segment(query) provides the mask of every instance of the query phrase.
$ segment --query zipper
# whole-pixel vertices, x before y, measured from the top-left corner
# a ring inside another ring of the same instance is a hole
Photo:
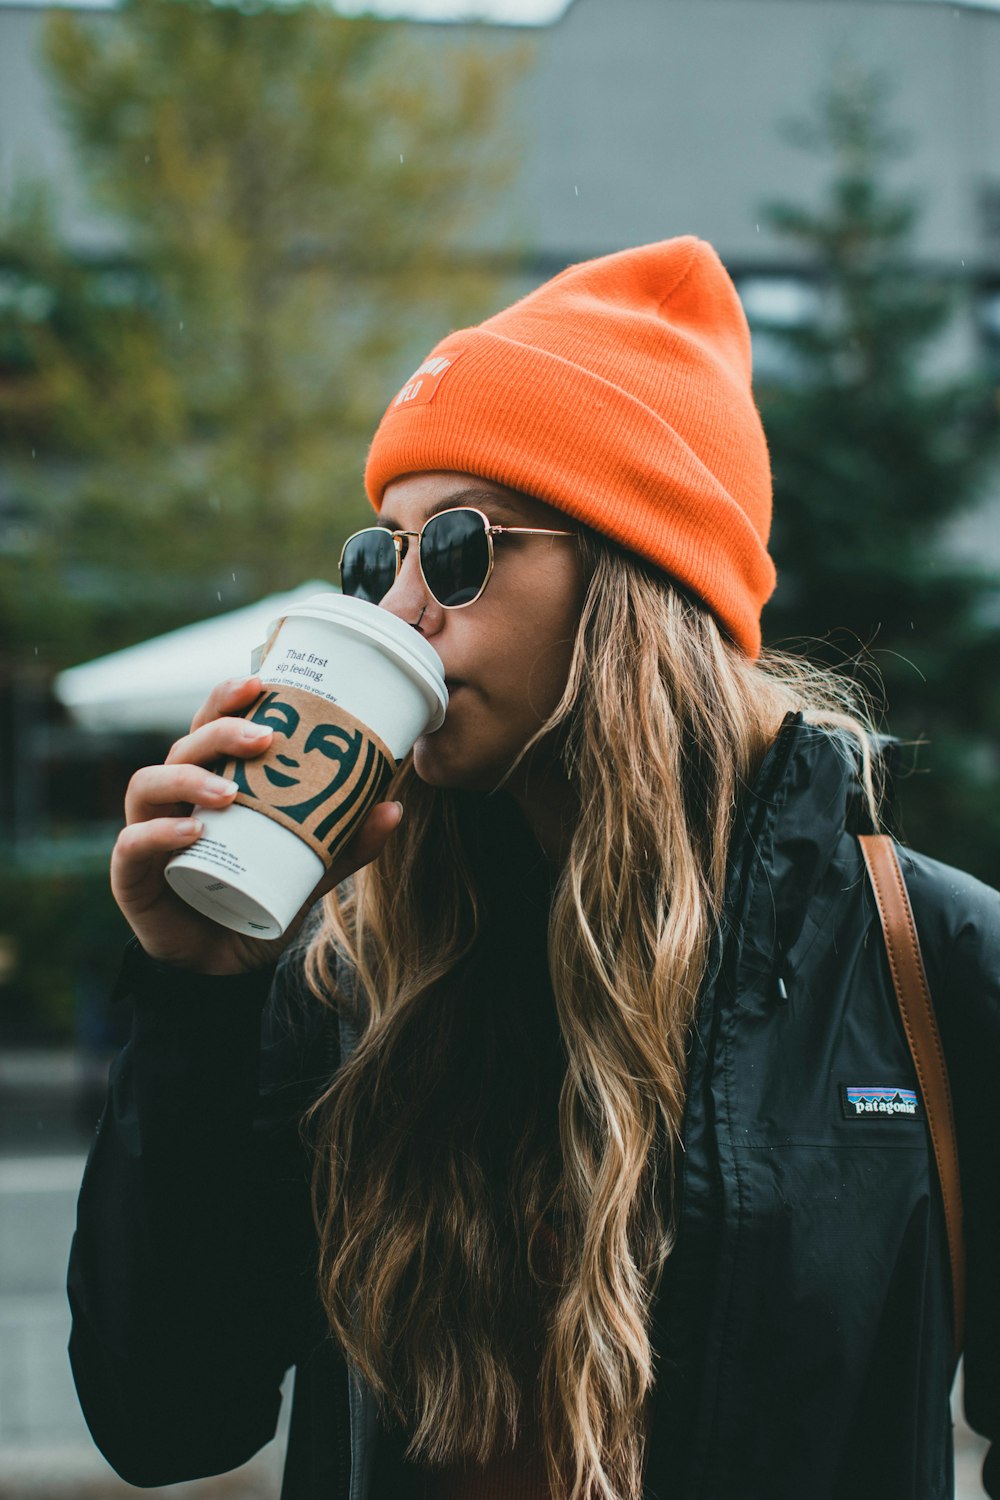
[[[348,1366],[348,1383],[351,1447],[350,1483],[347,1500],[370,1500],[376,1451],[377,1427],[377,1413],[374,1399],[365,1387],[358,1373]]]

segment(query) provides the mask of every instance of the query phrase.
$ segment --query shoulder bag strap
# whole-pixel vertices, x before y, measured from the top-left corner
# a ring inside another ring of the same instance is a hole
[[[902,1021],[916,1071],[931,1138],[944,1207],[951,1268],[954,1315],[954,1353],[956,1364],[964,1341],[965,1277],[962,1200],[952,1103],[947,1071],[913,915],[894,842],[887,835],[860,835],[859,841],[874,891]]]

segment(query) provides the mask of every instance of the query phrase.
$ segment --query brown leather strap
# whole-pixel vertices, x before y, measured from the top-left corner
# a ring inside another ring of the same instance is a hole
[[[962,1199],[952,1103],[946,1065],[910,902],[893,840],[885,835],[864,835],[859,838],[880,915],[893,982],[928,1121],[944,1208],[951,1266],[954,1315],[954,1353],[956,1364],[964,1341],[965,1278]]]

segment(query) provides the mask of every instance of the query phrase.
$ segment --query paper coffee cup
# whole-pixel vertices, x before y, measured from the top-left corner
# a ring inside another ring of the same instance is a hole
[[[174,891],[197,910],[237,932],[263,938],[280,937],[384,791],[397,765],[420,735],[441,727],[449,703],[441,660],[424,638],[391,613],[367,602],[335,594],[321,594],[294,606],[272,626],[257,670],[264,690],[244,716],[274,729],[268,750],[256,757],[228,761],[224,772],[240,786],[235,801],[222,811],[198,810],[206,831],[196,843],[170,859],[164,875]]]

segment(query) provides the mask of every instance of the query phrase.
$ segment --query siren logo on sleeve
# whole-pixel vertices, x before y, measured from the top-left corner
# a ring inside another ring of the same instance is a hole
[[[371,729],[340,706],[302,688],[283,685],[263,692],[247,713],[250,720],[274,729],[272,743],[262,754],[250,759],[230,759],[224,769],[238,784],[237,802],[273,819],[303,838],[327,867],[362,821],[395,772],[395,762],[389,750]]]
[[[843,1085],[839,1087],[844,1117],[851,1120],[898,1119],[924,1119],[924,1110],[918,1094],[913,1088],[882,1085]]]

